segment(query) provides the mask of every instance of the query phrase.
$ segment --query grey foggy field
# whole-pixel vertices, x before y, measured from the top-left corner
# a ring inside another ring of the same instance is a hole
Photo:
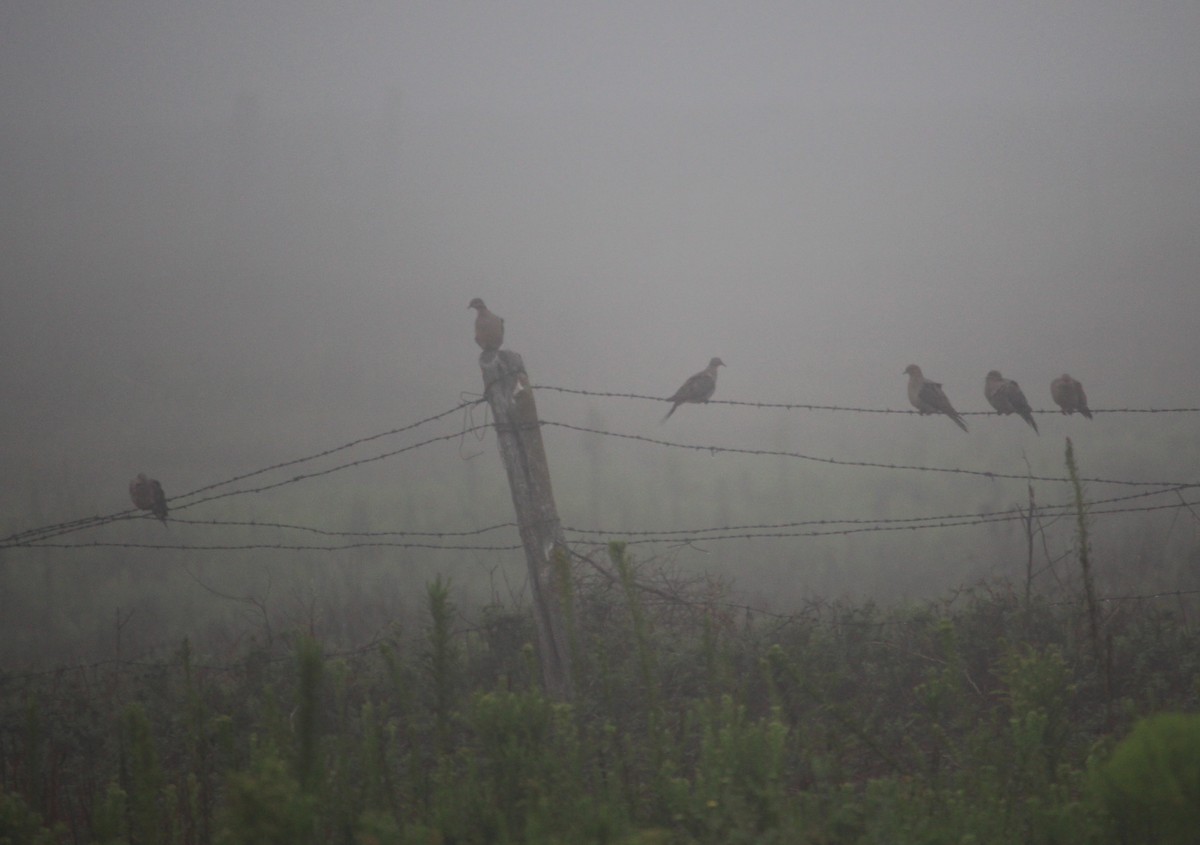
[[[1141,15],[1115,6],[1088,16],[919,5],[853,14],[833,6],[812,9],[606,6],[569,11],[542,4],[368,7],[343,15],[311,5],[176,9],[133,3],[52,10],[16,3],[4,11],[3,306],[3,511],[8,532],[124,509],[124,484],[139,470],[161,479],[170,496],[404,425],[453,406],[480,386],[466,302],[481,295],[508,321],[507,347],[522,353],[535,384],[665,397],[714,354],[728,362],[715,399],[905,409],[903,366],[917,361],[964,412],[984,411],[983,374],[996,367],[1022,383],[1035,409],[1050,409],[1048,382],[1065,370],[1084,381],[1095,409],[1195,407],[1200,273],[1196,11],[1171,3]],[[1028,500],[1025,483],[677,450],[558,429],[545,433],[562,522],[620,540],[625,532],[800,521],[901,518],[1007,509]],[[545,420],[702,445],[794,452],[822,458],[1061,477],[1064,436],[1074,437],[1085,477],[1190,483],[1198,480],[1195,414],[1042,416],[1040,438],[1012,418],[973,417],[969,436],[939,418],[687,405],[660,431],[654,403],[541,392]],[[520,592],[524,563],[514,554],[374,550],[299,554],[84,549],[4,552],[17,612],[4,615],[19,654],[69,621],[91,644],[118,608],[156,607],[149,633],[178,636],[213,598],[183,568],[223,593],[329,594],[345,585],[397,602],[439,572],[475,599]],[[918,597],[1021,571],[1024,539],[1015,523],[964,528],[646,548],[779,608],[811,596]],[[188,518],[296,523],[329,531],[464,531],[513,519],[493,441],[467,437],[293,486],[196,508]],[[1114,591],[1193,587],[1196,519],[1180,510],[1106,517],[1096,524],[1098,568]],[[184,544],[294,544],[280,531],[134,523],[77,539]],[[1039,503],[1065,502],[1065,485],[1037,484]],[[397,438],[349,454],[351,460],[405,445]],[[1090,498],[1117,496],[1123,488],[1093,484]],[[1052,556],[1070,547],[1070,533],[1053,536]],[[32,613],[54,583],[53,607]]]
[[[105,695],[122,705],[131,666],[226,667],[253,657],[329,668],[334,657],[403,641],[429,670],[425,644],[470,643],[503,629],[511,647],[439,704],[427,760],[452,753],[454,720],[491,705],[551,720],[525,658],[532,598],[505,474],[484,407],[472,298],[504,318],[504,348],[521,353],[535,391],[559,516],[571,547],[596,696],[608,652],[643,657],[641,691],[651,737],[674,689],[668,656],[709,650],[709,625],[753,639],[725,666],[713,656],[701,720],[765,718],[811,693],[747,679],[762,666],[809,672],[802,650],[829,644],[876,666],[859,641],[793,631],[786,660],[774,651],[762,621],[804,613],[914,628],[907,656],[939,652],[938,613],[988,616],[961,640],[996,683],[954,693],[994,702],[1040,671],[1086,693],[1070,715],[1108,739],[1157,709],[1195,707],[1195,671],[1183,659],[1200,611],[1200,68],[1200,7],[1188,2],[1021,7],[1002,4],[429,3],[128,3],[5,3],[0,14],[0,679],[18,685],[68,667],[121,667]],[[1083,482],[1090,574],[1117,649],[1131,694],[1103,690],[1088,661],[1104,662],[1069,611],[1084,595],[1079,526],[1064,454],[1069,437]],[[648,596],[670,594],[713,617],[649,616],[664,671],[650,673],[645,629],[616,645],[601,636],[625,623],[618,558],[636,569]],[[789,793],[909,772],[898,726],[893,757],[823,770],[810,760],[786,777]],[[968,427],[911,412],[904,371],[913,362],[940,384]],[[992,412],[983,392],[990,369],[1020,383],[1038,426]],[[683,405],[664,423],[668,397],[715,356],[724,362],[711,403]],[[138,472],[161,481],[172,513],[122,518]],[[248,704],[236,737],[303,735],[286,716]],[[1065,372],[1083,383],[1095,419],[1059,414],[1049,384]],[[0,780],[31,796],[35,780],[15,751],[0,760]],[[22,717],[15,703],[0,717],[0,750],[18,748]],[[919,697],[942,680],[897,670],[892,690]],[[643,831],[662,822],[633,799],[617,829]],[[1090,733],[1062,746],[1075,778],[1088,767]],[[250,768],[246,751],[206,770],[214,783]],[[821,653],[831,708],[854,710]],[[115,708],[124,730],[138,734],[140,717]],[[929,807],[944,800],[931,763]],[[692,826],[689,841],[728,841]],[[1085,787],[1049,776],[1075,800]],[[1038,506],[1032,537],[1019,512]],[[1011,788],[1038,795],[1037,779]]]

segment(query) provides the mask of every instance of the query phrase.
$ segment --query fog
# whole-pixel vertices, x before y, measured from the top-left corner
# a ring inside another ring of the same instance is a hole
[[[453,407],[481,387],[468,300],[478,295],[506,319],[506,346],[521,353],[535,385],[666,397],[716,354],[726,361],[715,399],[906,409],[904,365],[916,361],[962,411],[984,411],[983,374],[994,368],[1021,382],[1035,409],[1050,409],[1049,381],[1065,370],[1083,381],[1094,409],[1198,407],[1200,345],[1200,7],[1188,2],[1041,7],[987,4],[405,3],[139,3],[7,3],[0,11],[0,193],[2,533],[128,508],[127,481],[140,470],[162,480],[169,496],[405,425]],[[1062,476],[1064,439],[1072,436],[1085,477],[1190,483],[1200,480],[1196,414],[1039,415],[1040,438],[1014,417],[969,417],[969,435],[942,418],[690,405],[658,427],[665,404],[539,391],[539,412],[548,420],[681,443],[789,452],[839,461]],[[1010,507],[1027,499],[1026,482],[677,449],[550,428],[545,436],[563,523],[612,533],[782,521],[894,518]],[[9,605],[54,587],[55,601],[109,615],[150,583],[179,595],[179,610],[156,603],[163,633],[188,628],[196,582],[237,595],[255,591],[255,572],[329,589],[330,570],[366,594],[447,574],[470,595],[520,595],[523,561],[513,552],[311,553],[2,549]],[[813,595],[920,596],[1021,571],[1025,538],[1009,524],[894,534],[751,540],[643,548],[777,606]],[[253,519],[341,530],[469,530],[514,518],[493,437],[466,437],[188,513],[194,519]],[[1097,518],[1097,554],[1117,589],[1158,571],[1160,586],[1181,590],[1197,559],[1196,518],[1188,510]],[[156,543],[295,542],[279,534],[137,521],[76,539]],[[350,460],[483,422],[482,411],[361,449]],[[62,619],[7,614],[21,638]],[[1039,502],[1068,501],[1065,484],[1039,484]],[[1132,490],[1089,483],[1094,499]],[[71,591],[85,571],[88,596]]]

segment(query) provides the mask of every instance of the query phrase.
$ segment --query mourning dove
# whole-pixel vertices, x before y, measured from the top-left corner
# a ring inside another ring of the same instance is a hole
[[[503,343],[504,329],[504,320],[489,310],[481,299],[477,297],[471,300],[469,307],[477,310],[477,315],[475,323],[475,341],[485,351],[497,351]]]
[[[1033,417],[1031,408],[1017,382],[1010,379],[1005,379],[996,369],[988,372],[986,376],[984,393],[988,401],[999,414],[1004,415],[1016,413],[1030,425],[1039,434],[1036,423]]]
[[[721,359],[714,357],[710,361],[706,369],[688,378],[673,396],[669,397],[667,401],[673,402],[672,407],[663,418],[662,422],[666,421],[680,404],[687,403],[703,403],[708,402],[715,390],[717,377],[718,367],[725,366]]]
[[[1065,373],[1059,377],[1053,380],[1051,384],[1051,394],[1054,402],[1060,406],[1064,414],[1070,415],[1077,411],[1087,418],[1091,420],[1092,414],[1088,407],[1086,395],[1080,382]]]
[[[129,483],[129,491],[131,499],[137,508],[150,511],[165,525],[168,512],[164,491],[159,481],[147,478],[144,473],[140,473]]]
[[[944,414],[950,417],[962,430],[967,431],[967,426],[957,411],[953,408],[942,389],[942,384],[925,379],[919,366],[911,363],[903,372],[909,376],[908,395],[910,401],[922,415],[929,414]]]

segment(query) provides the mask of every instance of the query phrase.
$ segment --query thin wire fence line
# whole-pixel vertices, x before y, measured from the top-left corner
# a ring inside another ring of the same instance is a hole
[[[176,510],[182,510],[210,502],[235,496],[259,493],[307,480],[331,474],[338,471],[375,462],[436,443],[459,438],[465,434],[480,430],[491,428],[490,423],[468,428],[461,431],[435,437],[391,451],[348,462],[319,471],[298,475],[288,479],[256,487],[223,492],[179,506]],[[61,547],[41,541],[110,522],[130,518],[130,514],[136,515],[136,511],[125,511],[111,517],[77,527],[27,540],[0,544],[0,549],[28,546],[50,548]]]
[[[849,406],[783,402],[767,402],[721,399],[709,399],[707,404],[768,409],[797,410],[811,410],[873,414],[920,415],[915,409],[869,408]],[[533,385],[534,389],[600,398],[618,398],[659,402],[671,402],[666,397],[632,393],[596,391],[549,385]],[[1089,409],[1094,414],[1146,414],[1169,413],[1200,413],[1200,407],[1178,407],[1174,408],[1127,408]],[[995,410],[987,411],[961,411],[961,416],[999,416]],[[1035,409],[1032,413],[1062,415],[1061,409]]]
[[[17,548],[39,549],[121,548],[178,551],[236,551],[267,550],[332,552],[369,548],[387,548],[490,552],[513,551],[523,548],[522,544],[500,545],[484,545],[373,541],[331,545],[314,545],[271,543],[225,544],[183,544],[90,541],[74,543],[34,542]],[[655,536],[643,535],[621,541],[629,545],[667,544],[684,545],[714,541],[835,536],[973,526],[1016,521],[1026,518],[1020,513],[958,519],[929,518],[920,522],[892,523],[883,522],[851,528],[807,531],[746,531],[733,533],[680,536],[672,532]],[[1200,505],[1200,501],[1185,501],[1166,504],[1123,508],[1088,509],[1089,516],[1191,508]],[[597,540],[576,539],[572,542],[596,545]],[[576,533],[564,527],[564,534]]]
[[[280,469],[304,463],[334,454],[359,445],[409,431],[444,418],[480,403],[483,399],[462,402],[453,408],[400,427],[383,432],[359,438],[329,449],[303,457],[282,462],[218,482],[201,487],[180,495],[172,497],[171,501],[188,498],[230,484]],[[184,507],[172,505],[173,508]]]
[[[909,517],[881,518],[817,519],[770,523],[757,523],[682,529],[616,531],[601,529],[591,529],[563,526],[564,531],[577,534],[593,534],[609,536],[658,536],[685,535],[695,537],[705,533],[845,524],[899,524],[1009,516],[1015,519],[1026,519],[1029,512],[1028,506],[1019,506],[1002,510],[967,513],[956,513]],[[1083,504],[1088,511],[1095,506],[1178,492],[1189,488],[1176,486],[1163,489],[1088,501]],[[1074,514],[1076,505],[1071,503],[1036,505],[1034,511],[1036,517],[1051,518]]]
[[[108,541],[88,541],[72,543],[37,542],[14,547],[32,549],[49,548],[56,549],[111,548],[144,549],[178,551],[240,551],[263,550],[302,551],[340,551],[370,548],[385,548],[463,551],[511,551],[523,548],[522,544],[499,545],[439,544],[435,543],[378,541],[350,543],[338,545],[274,544],[266,543],[228,544],[143,543]]]
[[[276,483],[226,492],[189,502],[178,503],[184,499],[272,471],[318,459],[358,445],[408,431],[479,404],[486,400],[474,399],[405,426],[354,440],[314,454],[282,462],[186,492],[170,499],[172,510],[176,511],[228,497],[262,492],[397,455],[407,451],[491,428],[491,423],[468,427],[457,433],[427,440],[401,449],[349,462],[318,472],[302,474]],[[992,478],[1062,482],[1068,481],[1061,477],[1019,475],[975,470],[844,460],[807,455],[797,452],[683,444],[639,435],[626,434],[550,421],[539,421],[540,425],[556,426],[582,432],[634,440],[656,445],[702,451],[794,458],[835,465],[950,473]],[[133,508],[109,514],[78,519],[16,533],[0,541],[0,548],[11,547],[72,533],[116,521],[141,517],[141,513]],[[1184,489],[1193,484],[1174,482],[1143,482],[1085,477],[1084,482],[1145,486],[1174,486]],[[541,389],[592,395],[610,395],[664,401],[659,398],[627,394],[601,394],[590,391],[545,386]],[[874,411],[881,409],[851,409],[834,406],[797,406],[814,408]],[[716,400],[730,404],[755,404],[770,408],[770,403],[736,403],[729,400]],[[915,411],[893,411],[897,413],[915,413]],[[1149,409],[1155,411],[1187,409]]]
[[[1009,474],[954,468],[940,468],[845,461],[776,450],[755,450],[735,447],[683,444],[635,435],[606,431],[550,421],[539,421],[538,425],[546,425],[665,446],[701,451],[791,457],[831,464],[953,473],[992,478],[1004,478],[1020,480],[1063,482],[1064,478]],[[377,461],[429,445],[460,437],[465,434],[492,428],[495,424],[480,424],[461,431],[432,438],[391,451],[348,462],[316,472],[303,474],[266,485],[224,492],[178,506],[178,511],[212,501],[239,495],[263,492],[352,467]],[[26,546],[56,547],[43,542],[48,539],[115,521],[145,517],[139,512],[131,509],[108,516],[76,520],[56,532],[50,527],[35,536],[35,531],[27,532],[21,540],[0,544],[0,548]],[[1092,478],[1084,478],[1083,481],[1138,486],[1168,486],[1168,491],[1155,491],[1146,495],[1187,489],[1198,485],[1188,483],[1146,482]],[[925,520],[938,518],[917,517],[913,520]],[[1069,508],[1063,505],[1046,507]],[[320,529],[313,529],[315,533],[322,533]]]
[[[868,533],[878,533],[975,526],[987,524],[1017,521],[1024,517],[1016,515],[974,519],[933,521],[917,524],[878,524],[845,529],[827,530],[762,532],[750,531],[741,533],[709,534],[702,536],[644,536],[622,541],[627,545],[641,545],[658,544],[685,545],[715,541],[840,536]],[[1107,509],[1090,511],[1089,515],[1104,515],[1188,508],[1200,505],[1199,501],[1130,508]],[[596,542],[580,540],[576,542]]]
[[[373,463],[437,443],[457,439],[467,434],[490,429],[494,426],[488,423],[464,428],[455,432],[430,438],[401,448],[355,460],[317,471],[298,475],[288,479],[256,487],[246,488],[221,493],[181,505],[178,510],[185,509],[230,497],[263,492],[314,478],[322,477],[346,469]]]
[[[136,509],[128,509],[123,511],[101,516],[86,517],[36,528],[12,534],[0,541],[0,549],[14,546],[18,546],[27,541],[31,542],[38,539],[46,539],[121,520],[137,518],[139,513]]]
[[[361,444],[409,431],[474,406],[485,400],[478,399],[463,402],[452,408],[398,428],[356,439],[320,452],[278,463],[195,489],[167,499],[172,511],[182,510],[199,504],[243,492],[260,492],[271,487],[256,488],[213,496],[193,502],[179,503],[184,499],[240,481],[280,469],[301,464],[337,453]],[[20,541],[53,537],[140,515],[137,509],[130,508],[108,514],[80,518],[15,533],[0,539],[0,548],[19,545]],[[321,473],[298,476],[284,483],[290,483],[370,461],[364,460],[343,465]],[[448,439],[490,427],[482,424],[439,439]],[[438,441],[436,439],[412,446],[416,448]],[[388,457],[406,450],[399,450],[376,458]]]
[[[475,536],[506,528],[519,528],[518,523],[511,521],[498,523],[480,528],[442,531],[398,530],[338,531],[297,524],[249,520],[205,520],[185,519],[172,519],[172,523],[200,526],[265,528],[300,531],[331,537],[429,537],[438,538]]]
[[[736,524],[683,529],[625,530],[581,528],[564,524],[563,530],[571,534],[634,537],[667,537],[678,535],[696,538],[703,534],[768,529],[781,529],[810,526],[907,524],[996,517],[1026,518],[1027,508],[1018,506],[1002,510],[889,518],[829,518],[769,523]],[[172,523],[205,527],[238,527],[301,531],[329,537],[420,537],[443,538],[475,536],[507,528],[521,528],[516,522],[509,521],[473,529],[430,531],[399,529],[360,531],[331,530],[305,525],[254,520],[237,520],[172,518]],[[1164,489],[1088,501],[1085,507],[1131,500],[1177,492],[1188,488],[1173,487]],[[1035,505],[1036,515],[1045,518],[1055,518],[1074,513],[1075,503]],[[131,518],[153,520],[152,515],[140,514]]]
[[[617,432],[548,420],[539,420],[538,424],[544,427],[550,427],[645,443],[652,445],[716,454],[736,454],[771,457],[786,457],[830,465],[956,474],[995,479],[1070,483],[1070,479],[1065,477],[1007,473],[947,467],[937,467],[864,461],[853,461],[809,455],[787,450],[755,449],[708,444],[704,445],[680,443],[641,435]],[[1197,482],[1163,481],[1140,481],[1083,477],[1080,482],[1149,487],[1177,487],[1184,488],[1200,486]]]
[[[627,530],[584,528],[564,525],[563,530],[571,533],[613,536],[640,536],[699,535],[705,533],[798,527],[816,525],[911,523],[1008,515],[1024,518],[1028,508],[1019,506],[996,511],[970,512],[891,518],[828,518],[770,523],[736,524],[685,529]],[[474,529],[431,531],[396,529],[361,531],[332,530],[299,524],[252,520],[191,519],[181,518],[171,522],[202,527],[232,527],[263,528],[301,531],[330,537],[428,537],[439,538],[475,536],[507,528],[521,528],[516,522],[508,521]],[[1172,487],[1161,490],[1148,491],[1086,502],[1087,507],[1178,492],[1187,488]],[[1074,513],[1075,503],[1035,505],[1037,516],[1053,518]],[[152,520],[152,515],[140,515],[138,519]]]

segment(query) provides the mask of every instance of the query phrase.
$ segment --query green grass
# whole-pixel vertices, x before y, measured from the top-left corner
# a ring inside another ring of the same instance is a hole
[[[472,614],[481,621],[468,631],[442,580],[429,585],[424,615],[366,651],[332,656],[306,632],[216,658],[186,641],[157,663],[117,663],[31,676],[0,676],[0,843],[521,843],[1056,843],[1183,842],[1200,826],[1200,720],[1156,713],[1199,709],[1200,634],[1168,611],[1138,602],[1104,619],[1108,666],[1099,666],[1084,604],[1019,603],[1016,589],[982,588],[949,601],[886,609],[870,604],[836,604],[790,616],[731,614],[719,590],[641,590],[648,573],[619,546],[612,547],[612,578],[579,578],[574,595],[576,699],[567,704],[540,694],[532,621],[525,608],[492,606]]]

